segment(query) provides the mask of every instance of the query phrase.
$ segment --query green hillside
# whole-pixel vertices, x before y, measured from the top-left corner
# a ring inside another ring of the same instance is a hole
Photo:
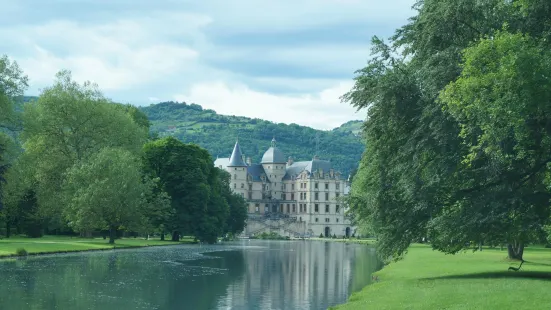
[[[263,120],[237,116],[218,115],[214,110],[204,109],[199,105],[173,102],[165,102],[140,108],[152,122],[152,132],[157,132],[160,136],[172,135],[184,142],[193,142],[207,149],[215,157],[229,157],[237,136],[245,156],[250,156],[254,162],[259,162],[264,152],[270,145],[270,141],[274,136],[278,142],[278,146],[286,156],[292,156],[296,160],[309,160],[316,154],[316,140],[318,140],[318,154],[321,159],[330,160],[336,169],[346,175],[356,168],[360,159],[364,146],[358,134],[361,129],[361,121],[351,121],[331,131],[316,130],[309,127],[292,124],[278,124]]]
[[[332,130],[336,131],[345,132],[350,132],[356,135],[360,135],[362,130],[363,121],[357,120],[351,120],[353,121],[349,121],[334,129]]]

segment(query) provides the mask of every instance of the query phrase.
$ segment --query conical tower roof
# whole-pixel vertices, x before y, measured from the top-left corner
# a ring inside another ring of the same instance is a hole
[[[229,161],[228,167],[246,167],[246,165],[244,161],[243,162],[243,158],[238,141],[237,140],[230,158],[230,163]]]

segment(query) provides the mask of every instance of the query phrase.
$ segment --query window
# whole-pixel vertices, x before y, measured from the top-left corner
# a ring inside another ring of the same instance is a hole
[[[294,200],[294,193],[291,193],[291,200]]]
[[[319,196],[317,192],[315,194],[315,200],[318,200],[319,199],[318,195]]]
[[[328,201],[329,199],[329,193],[325,193],[325,200]]]
[[[315,212],[319,212],[319,205],[317,204],[315,204]]]
[[[286,184],[283,184],[283,188],[285,191],[286,187]]]
[[[318,222],[318,218],[315,218],[315,222]]]
[[[249,184],[249,190],[252,190],[252,184]]]
[[[295,184],[291,184],[291,189],[294,190],[295,190]]]
[[[331,219],[327,218],[325,220],[326,223],[330,222],[330,220]]]
[[[287,204],[286,208],[286,212],[289,213],[290,213],[290,204]]]
[[[338,213],[339,213],[340,207],[339,205],[336,205],[335,212]]]
[[[255,204],[255,212],[258,213],[259,211],[259,204]]]
[[[284,200],[285,200],[286,196],[285,198],[285,193],[282,193],[281,195],[281,199]]]
[[[296,213],[296,208],[295,204],[292,204],[292,212],[295,213]]]
[[[340,184],[338,181],[336,184],[336,189],[339,190],[340,188]]]
[[[248,199],[252,199],[252,193],[250,192],[248,192]]]
[[[337,217],[336,220],[337,224],[339,221],[339,219]]]
[[[236,183],[232,184],[235,186],[233,186],[235,190],[236,188]]]
[[[325,212],[327,213],[331,212],[329,210],[329,205],[326,205],[325,208]]]
[[[328,190],[329,188],[329,183],[325,183],[325,189]]]
[[[269,212],[269,205],[267,204],[265,204],[265,212]]]
[[[235,173],[234,175],[234,179],[237,179],[237,175]]]
[[[336,198],[339,198],[340,194],[338,193],[336,193]]]
[[[299,221],[302,222],[302,217],[301,218],[300,216]]]
[[[316,181],[315,185],[315,189],[318,189],[318,183]]]
[[[244,188],[244,183],[241,183],[241,188]]]

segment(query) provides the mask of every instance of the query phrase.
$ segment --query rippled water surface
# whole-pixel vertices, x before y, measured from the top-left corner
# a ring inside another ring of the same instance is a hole
[[[20,259],[0,260],[0,309],[100,309],[104,310],[153,309],[324,309],[330,306],[345,302],[350,294],[369,284],[371,274],[378,266],[373,249],[364,245],[310,241],[243,241],[210,246],[184,245],[125,250],[56,255]]]

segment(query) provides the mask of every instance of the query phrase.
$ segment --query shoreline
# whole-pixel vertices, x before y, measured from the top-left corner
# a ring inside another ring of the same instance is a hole
[[[93,239],[52,236],[46,236],[42,238],[33,239],[29,238],[9,238],[0,240],[0,261],[5,259],[22,258],[32,256],[41,256],[61,254],[67,254],[85,252],[132,249],[151,247],[172,246],[191,244],[199,244],[191,239],[183,239],[178,242],[168,241],[163,241],[152,239],[148,240],[135,238],[117,239],[119,242],[112,245],[102,242],[103,238]],[[27,252],[23,254],[16,253],[19,249],[23,249]]]
[[[85,252],[93,252],[117,250],[135,249],[153,247],[176,246],[182,245],[186,245],[199,244],[196,242],[192,242],[188,243],[178,243],[162,245],[154,245],[132,246],[128,246],[108,248],[87,249],[73,250],[46,251],[44,252],[34,252],[28,253],[24,255],[14,254],[0,255],[0,262],[2,259],[15,258],[22,258],[30,256],[40,256],[62,254],[67,254]]]
[[[483,251],[472,252],[471,250],[450,255],[435,251],[428,245],[412,244],[404,258],[397,262],[393,262],[374,273],[378,280],[365,286],[359,291],[351,294],[345,303],[329,308],[334,310],[363,309],[528,309],[542,309],[543,305],[551,303],[551,297],[548,293],[548,285],[551,280],[551,249],[537,246],[526,247],[524,254],[525,263],[520,272],[508,271],[509,266],[518,267],[518,262],[507,260],[507,251],[494,248],[483,248]]]

